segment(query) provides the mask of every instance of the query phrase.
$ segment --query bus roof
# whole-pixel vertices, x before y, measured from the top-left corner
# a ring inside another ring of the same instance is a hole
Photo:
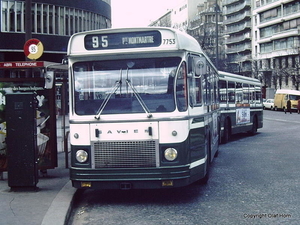
[[[219,75],[219,79],[222,80],[229,80],[237,82],[252,83],[258,85],[258,84],[261,85],[261,83],[258,79],[254,78],[246,77],[244,76],[231,73],[222,71],[218,71]]]
[[[299,90],[295,90],[283,89],[277,89],[275,94],[287,94],[300,95],[300,91]]]
[[[67,52],[68,56],[76,56],[100,54],[105,53],[126,53],[134,51],[149,52],[157,50],[158,51],[187,50],[192,52],[203,53],[202,49],[196,39],[189,35],[176,29],[161,27],[147,27],[143,28],[126,28],[104,29],[77,33],[71,36],[69,42]]]

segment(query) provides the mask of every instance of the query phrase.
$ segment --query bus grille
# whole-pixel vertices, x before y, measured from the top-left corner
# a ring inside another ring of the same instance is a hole
[[[93,144],[94,148],[95,168],[129,168],[152,167],[156,167],[156,150],[158,146],[157,142],[153,140],[149,141],[127,141],[105,142],[96,142]]]

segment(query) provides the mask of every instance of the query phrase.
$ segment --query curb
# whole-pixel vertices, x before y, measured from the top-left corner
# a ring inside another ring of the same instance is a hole
[[[66,183],[66,184],[56,196],[49,208],[43,219],[42,224],[43,225],[56,225],[61,224],[61,225],[65,224],[66,221],[69,216],[71,209],[73,198],[74,195],[77,189],[73,188],[71,182],[72,181],[70,181]]]

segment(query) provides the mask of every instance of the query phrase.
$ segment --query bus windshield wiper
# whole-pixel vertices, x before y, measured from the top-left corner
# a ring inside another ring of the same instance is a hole
[[[113,94],[115,94],[117,90],[118,90],[122,83],[122,68],[120,71],[120,79],[116,81],[114,88],[113,86],[112,88],[108,95],[107,94],[104,100],[100,106],[98,110],[96,116],[95,114],[95,119],[99,120],[100,118],[100,116],[105,107]]]
[[[131,82],[128,78],[128,69],[127,71],[127,77],[126,81],[127,85],[131,88],[135,96],[140,104],[147,115],[148,118],[151,118],[152,117],[152,113],[151,115],[150,111],[141,97],[135,88],[131,83]]]

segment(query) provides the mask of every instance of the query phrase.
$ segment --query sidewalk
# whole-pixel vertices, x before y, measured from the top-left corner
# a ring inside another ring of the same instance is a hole
[[[7,176],[7,172],[3,173],[3,180],[0,179],[0,224],[7,225],[63,225],[69,210],[73,196],[76,190],[77,189],[73,188],[69,179],[69,169],[65,169],[65,154],[62,149],[60,125],[58,123],[58,141],[57,139],[58,147],[58,168],[47,170],[48,175],[43,178],[39,172],[38,184],[37,182],[38,191],[34,192],[12,192],[8,185]]]

